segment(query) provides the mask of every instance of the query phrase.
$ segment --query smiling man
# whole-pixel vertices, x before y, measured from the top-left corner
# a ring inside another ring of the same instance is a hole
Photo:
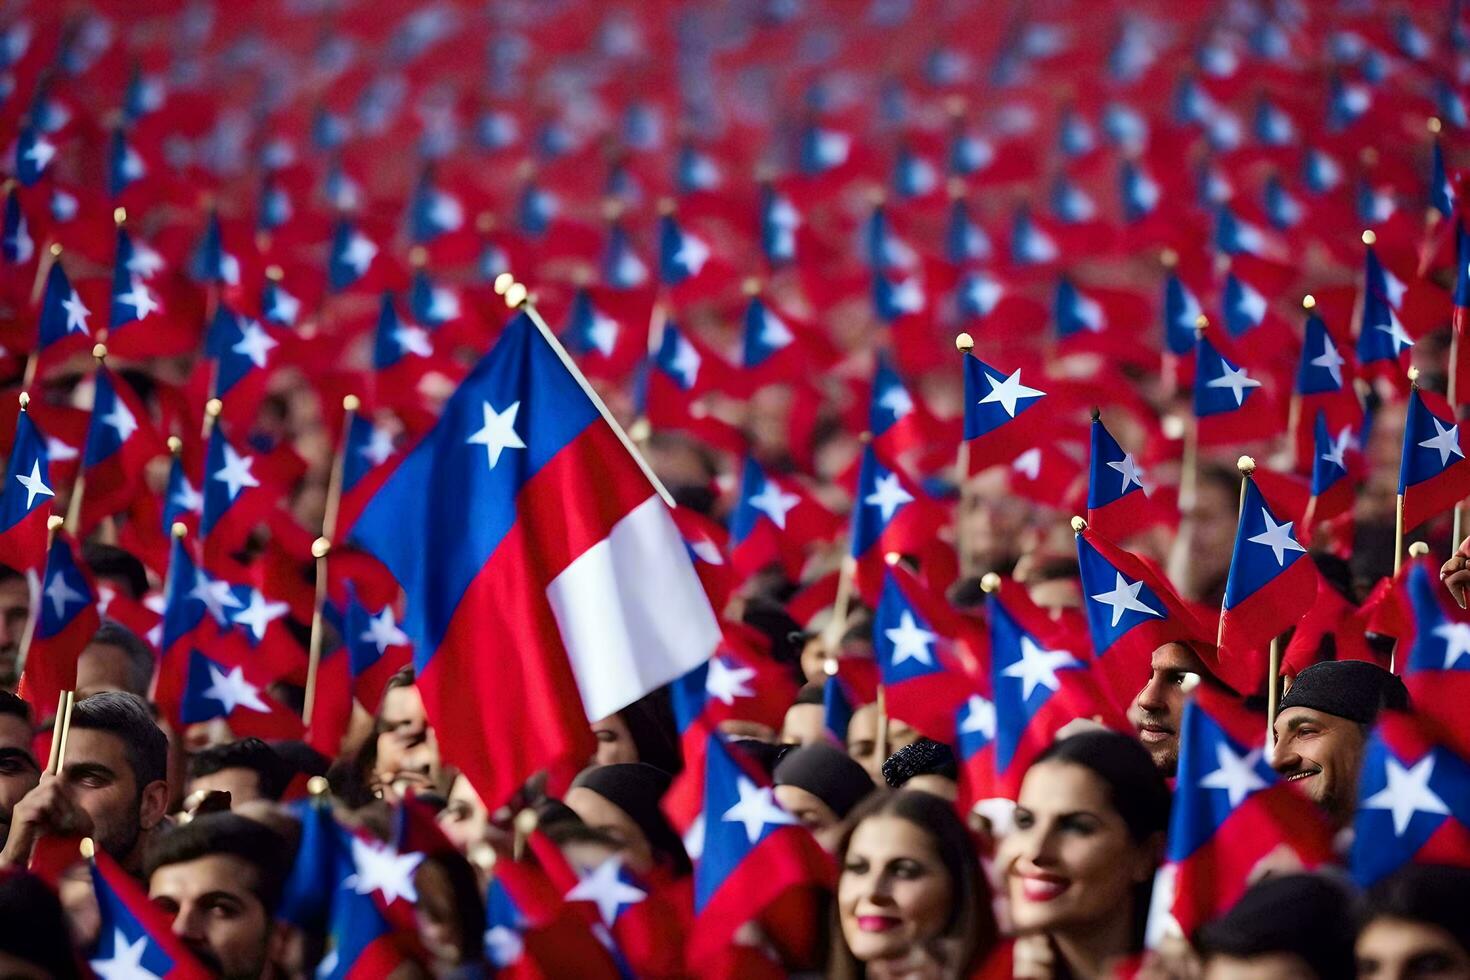
[[[1381,709],[1407,710],[1409,697],[1401,679],[1383,668],[1363,661],[1330,661],[1310,666],[1301,672],[1283,697],[1273,726],[1274,740],[1270,761],[1273,768],[1290,782],[1294,782],[1325,811],[1339,830],[1350,825],[1356,808],[1358,778],[1367,737]]]

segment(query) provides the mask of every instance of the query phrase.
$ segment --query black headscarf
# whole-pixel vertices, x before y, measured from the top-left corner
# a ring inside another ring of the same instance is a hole
[[[866,770],[844,752],[824,743],[813,743],[794,750],[785,755],[776,766],[774,775],[776,785],[790,785],[810,792],[828,806],[840,820],[875,789],[874,783]]]
[[[1381,708],[1404,710],[1408,708],[1408,695],[1403,683],[1397,676],[1374,664],[1364,661],[1328,661],[1311,665],[1299,673],[1280,702],[1280,711],[1295,707],[1301,707],[1344,718],[1362,725],[1373,725]]]
[[[671,782],[670,775],[646,763],[624,763],[593,767],[585,770],[574,779],[573,786],[587,789],[598,794],[623,811],[640,829],[648,840],[655,857],[677,876],[687,875],[693,869],[681,839],[661,810],[660,802]]]

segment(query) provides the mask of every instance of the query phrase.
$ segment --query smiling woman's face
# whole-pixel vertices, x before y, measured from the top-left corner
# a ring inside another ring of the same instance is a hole
[[[1151,844],[1134,843],[1101,778],[1083,766],[1053,760],[1035,765],[1025,775],[1014,813],[1012,830],[1001,843],[997,861],[1005,873],[1013,923],[1019,932],[1045,932],[1090,927],[1119,915],[1131,916],[1131,889],[1153,876],[1155,853]]]
[[[915,946],[940,936],[946,925],[954,898],[954,883],[927,832],[910,821],[895,816],[879,815],[863,820],[852,833],[838,883],[837,900],[842,933],[850,951],[862,962],[907,956]]]

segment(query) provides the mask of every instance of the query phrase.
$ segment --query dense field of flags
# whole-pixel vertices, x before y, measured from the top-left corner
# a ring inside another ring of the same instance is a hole
[[[828,724],[880,696],[887,716],[957,748],[964,806],[1013,795],[1026,765],[1076,717],[1120,728],[1158,645],[1185,640],[1234,691],[1273,705],[1279,680],[1320,659],[1372,659],[1404,675],[1417,709],[1382,722],[1367,754],[1352,872],[1366,883],[1411,860],[1470,864],[1470,751],[1458,688],[1470,665],[1470,621],[1409,542],[1449,552],[1470,481],[1458,420],[1470,397],[1470,235],[1462,223],[1470,27],[1458,3],[948,3],[941,0],[662,2],[87,3],[13,3],[0,18],[0,148],[9,174],[0,211],[1,561],[33,576],[36,614],[20,689],[44,721],[62,709],[100,612],[145,635],[159,658],[153,697],[174,730],[222,720],[237,737],[302,738],[334,758],[356,704],[373,712],[393,671],[412,663],[443,754],[495,810],[537,772],[574,773],[593,748],[588,725],[669,684],[687,763],[665,805],[695,859],[691,932],[673,937],[650,882],[582,879],[554,860],[497,867],[489,927],[497,963],[576,963],[581,975],[664,975],[669,948],[731,956],[732,934],[794,887],[827,879],[824,857],[723,743],[724,722],[779,723],[796,687],[737,613],[746,595],[773,595],[828,648]],[[1259,860],[1286,847],[1308,868],[1334,861],[1328,832],[1264,761],[1265,715],[1203,690],[1189,708],[1156,928],[1188,930],[1233,902]],[[443,845],[403,825],[386,845],[302,802],[306,833],[286,917],[332,933],[324,977],[389,966],[413,908],[390,884],[405,856]],[[1038,604],[1016,559],[988,564],[967,550],[966,520],[995,506],[1018,510],[1035,552],[1077,561],[1080,608]],[[104,958],[183,976],[187,957],[100,855]],[[1224,583],[1192,581],[1188,533],[1210,464],[1239,478],[1238,525]],[[76,550],[88,538],[119,544],[145,561],[159,588],[137,604],[94,584]],[[840,655],[846,625],[871,619],[872,659]],[[1315,556],[1350,562],[1360,590],[1323,578]],[[707,473],[659,466],[695,444]]]

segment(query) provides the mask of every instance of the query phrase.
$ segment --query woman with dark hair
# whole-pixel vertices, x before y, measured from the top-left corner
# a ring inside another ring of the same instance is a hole
[[[992,952],[998,937],[990,906],[990,896],[971,837],[949,803],[929,793],[902,790],[873,796],[853,811],[851,829],[839,844],[836,919],[828,975],[835,978],[884,977],[967,977]]]
[[[667,773],[640,762],[591,767],[579,774],[564,797],[564,802],[583,822],[614,840],[622,851],[628,867],[637,874],[647,876],[657,867],[675,879],[691,874],[692,866],[680,838],[660,809],[660,802],[671,781]]]
[[[1039,951],[1050,963],[1051,977],[1084,980],[1105,977],[1116,963],[1141,952],[1152,880],[1161,860],[1169,818],[1170,792],[1147,752],[1134,738],[1114,732],[1090,731],[1059,740],[1039,756],[1023,777],[1013,818],[1013,830],[1001,841],[996,862],[1005,879],[1013,926],[1020,938],[1016,954],[1018,965]]]
[[[683,770],[683,761],[676,728],[666,689],[659,689],[591,726],[598,745],[591,763],[598,765],[644,763],[662,770],[672,776]]]
[[[1355,948],[1359,980],[1470,980],[1470,869],[1435,865],[1407,866],[1380,881],[1367,894]]]

